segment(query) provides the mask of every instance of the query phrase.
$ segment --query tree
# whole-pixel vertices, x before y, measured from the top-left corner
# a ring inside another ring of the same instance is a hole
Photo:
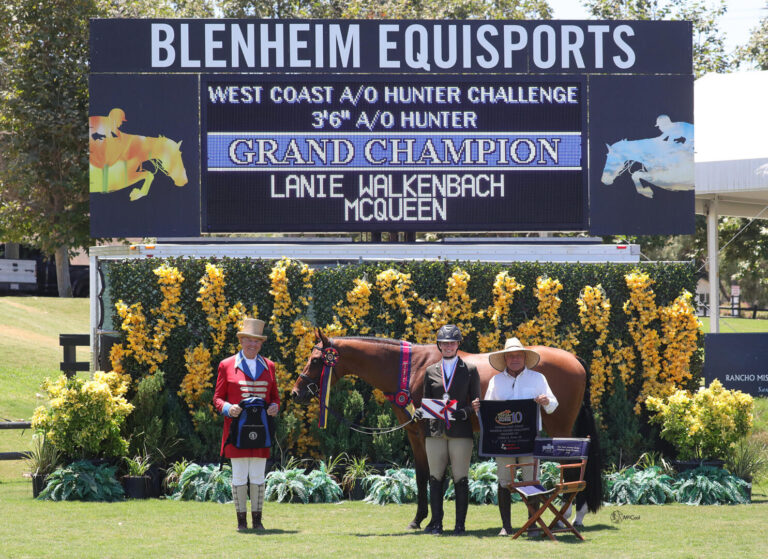
[[[740,66],[754,65],[759,69],[764,70],[768,70],[768,16],[761,18],[758,26],[752,30],[748,43],[738,49],[736,57]],[[768,1],[764,9],[768,11]]]
[[[87,139],[88,97],[89,18],[98,16],[131,17],[211,16],[215,12],[210,1],[88,0],[15,0],[0,7],[0,186],[0,236],[3,240],[28,244],[55,256],[59,296],[70,296],[69,263],[70,250],[88,247],[92,242],[89,233],[88,143]]]
[[[220,4],[224,15],[228,17],[274,17],[283,18],[300,17],[304,18],[401,19],[407,18],[452,19],[550,19],[551,13],[546,0],[352,0],[348,1],[332,0],[282,0],[266,3],[255,0],[222,0]]]
[[[689,20],[693,22],[693,49],[694,71],[697,78],[708,72],[726,72],[733,61],[725,51],[724,37],[720,31],[718,20],[728,11],[724,0],[720,0],[711,7],[707,3],[699,0],[582,0],[583,5],[598,19],[657,20]]]
[[[0,45],[0,58],[3,62],[2,95],[0,99],[0,151],[4,155],[0,171],[0,234],[7,240],[28,243],[55,257],[60,296],[71,296],[69,277],[69,250],[89,244],[88,208],[87,95],[88,18],[97,12],[93,0],[49,1],[17,0],[4,8]]]

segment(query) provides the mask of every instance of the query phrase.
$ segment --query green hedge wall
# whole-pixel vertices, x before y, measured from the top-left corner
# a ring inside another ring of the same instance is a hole
[[[658,306],[668,305],[684,290],[695,292],[696,279],[694,265],[686,263],[601,264],[516,263],[506,264],[476,262],[428,262],[417,261],[348,264],[315,269],[312,279],[312,301],[307,314],[313,324],[323,326],[332,322],[334,307],[352,287],[354,278],[366,277],[373,284],[378,273],[390,267],[411,275],[414,290],[424,299],[446,299],[446,280],[457,267],[470,273],[469,296],[476,299],[475,310],[492,305],[492,288],[496,274],[505,270],[526,288],[516,294],[512,308],[513,319],[519,324],[536,316],[538,302],[533,291],[537,277],[544,275],[562,282],[560,315],[562,328],[579,323],[577,299],[584,286],[601,284],[612,304],[610,336],[631,343],[621,306],[630,296],[623,276],[637,269],[646,273],[655,281],[653,288]],[[206,262],[213,262],[224,270],[226,277],[226,297],[231,305],[240,300],[249,311],[256,303],[261,318],[268,322],[273,307],[269,275],[275,261],[226,258],[216,259],[155,258],[106,261],[101,265],[108,280],[110,300],[105,300],[105,312],[111,312],[114,327],[118,331],[121,321],[114,308],[114,302],[121,299],[128,304],[142,302],[145,310],[158,306],[162,298],[152,271],[164,262],[179,269],[185,277],[182,292],[182,306],[187,318],[187,326],[174,330],[168,341],[168,360],[163,365],[169,397],[174,397],[185,374],[184,351],[208,336],[208,326],[200,305],[196,300]],[[405,438],[395,435],[377,443],[339,434],[330,437],[327,433],[316,433],[321,440],[321,453],[335,455],[341,452],[373,456],[376,461],[404,462]],[[619,448],[620,442],[608,439],[604,444],[607,458],[615,462],[617,457],[635,455],[657,444],[655,433],[641,416],[640,423],[642,442],[622,435],[621,440],[635,440],[635,448]],[[394,416],[387,410],[358,410],[358,404],[339,401],[339,409],[345,409],[351,415],[360,415],[372,425],[394,423]],[[389,332],[394,328],[385,324],[379,311],[385,309],[380,297],[375,290],[370,299],[373,307],[368,320],[373,332]],[[301,289],[298,266],[294,265],[287,271],[292,299]],[[590,358],[595,336],[583,336],[576,352]],[[618,404],[631,409],[638,392],[640,382],[626,388],[626,404]],[[123,366],[136,379],[145,374],[141,367],[129,358]],[[370,390],[357,382],[351,389],[362,396],[366,408],[370,407]],[[273,336],[264,345],[262,353],[270,357],[280,354]],[[470,334],[461,348],[470,352],[477,351],[477,337]],[[701,354],[694,356],[691,365],[695,384],[700,374]],[[606,410],[605,418],[615,413],[623,416],[626,410]],[[394,324],[396,336],[404,331],[404,323]],[[212,358],[214,364],[226,356],[227,351]],[[235,333],[231,328],[227,339],[236,343]],[[291,375],[299,373],[289,364]],[[616,407],[615,397],[609,405]]]

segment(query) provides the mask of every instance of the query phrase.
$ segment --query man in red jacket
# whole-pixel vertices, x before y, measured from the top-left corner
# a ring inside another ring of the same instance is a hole
[[[280,403],[275,372],[275,364],[259,354],[263,343],[267,338],[263,335],[264,321],[252,318],[245,318],[242,329],[237,334],[242,349],[239,353],[223,360],[219,365],[213,402],[215,409],[225,417],[223,430],[221,451],[224,456],[231,459],[232,467],[232,492],[237,515],[238,531],[248,529],[246,519],[248,491],[247,483],[250,477],[250,491],[253,526],[256,530],[263,530],[262,515],[265,487],[265,470],[266,460],[270,455],[270,448],[240,449],[231,444],[226,444],[232,420],[243,412],[239,404],[244,399],[253,397],[262,398],[267,406],[267,415],[277,416]]]

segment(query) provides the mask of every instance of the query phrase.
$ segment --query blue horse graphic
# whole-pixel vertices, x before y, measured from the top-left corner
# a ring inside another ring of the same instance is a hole
[[[606,144],[608,151],[605,165],[601,180],[603,184],[611,185],[618,176],[626,172],[630,174],[638,193],[649,198],[653,198],[653,190],[643,182],[671,191],[685,191],[694,189],[694,148],[692,139],[675,139],[663,134],[658,137],[631,141],[624,139],[610,145]]]

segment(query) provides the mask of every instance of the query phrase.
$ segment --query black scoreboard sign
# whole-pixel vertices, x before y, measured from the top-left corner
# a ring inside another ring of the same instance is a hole
[[[151,236],[196,235],[202,232],[499,231],[588,230],[597,233],[680,233],[693,231],[691,24],[680,22],[529,22],[169,20],[92,20],[91,112],[89,130],[92,231],[93,236]]]

